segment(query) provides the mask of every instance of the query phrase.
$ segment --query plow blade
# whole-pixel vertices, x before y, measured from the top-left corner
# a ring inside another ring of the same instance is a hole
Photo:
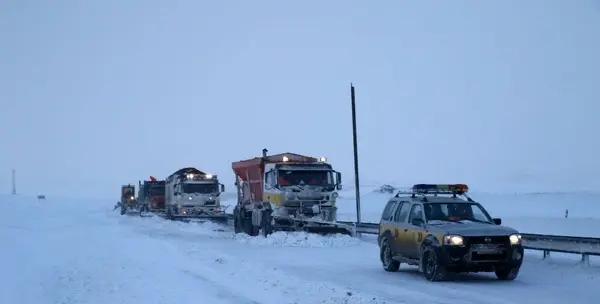
[[[216,215],[194,216],[185,216],[175,215],[170,218],[173,220],[185,222],[194,222],[198,223],[209,222],[227,224],[229,218],[225,215]]]
[[[339,234],[352,236],[351,235],[353,234],[347,229],[342,227],[326,226],[311,226],[307,227],[303,227],[302,230],[308,233],[313,233],[321,235]]]
[[[222,232],[226,231],[226,227],[228,223],[228,218],[225,216],[205,216],[201,217],[197,216],[171,216],[171,220],[183,222],[188,223],[196,223],[200,224],[205,223],[213,223],[219,226],[223,226],[223,228],[217,228],[211,230],[215,231]]]
[[[304,220],[286,219],[280,218],[275,220],[272,231],[288,231],[286,232],[301,231],[322,235],[340,234],[352,236],[352,227],[347,225],[330,222],[314,221],[308,220]]]

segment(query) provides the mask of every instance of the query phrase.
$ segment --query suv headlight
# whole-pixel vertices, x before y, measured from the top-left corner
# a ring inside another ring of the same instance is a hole
[[[464,240],[462,236],[454,235],[445,235],[443,239],[443,243],[444,245],[455,246],[463,246],[464,244]]]
[[[520,245],[521,243],[521,238],[522,238],[520,234],[513,234],[509,236],[509,238],[511,245]]]

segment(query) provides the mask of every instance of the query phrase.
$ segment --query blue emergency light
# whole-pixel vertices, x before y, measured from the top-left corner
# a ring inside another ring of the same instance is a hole
[[[415,184],[412,188],[413,193],[426,194],[446,193],[459,194],[468,193],[468,186],[465,184]]]

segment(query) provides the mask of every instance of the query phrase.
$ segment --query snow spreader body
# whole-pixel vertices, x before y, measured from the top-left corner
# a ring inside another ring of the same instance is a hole
[[[234,211],[234,225],[236,233],[242,232],[252,235],[267,235],[275,231],[304,231],[323,234],[339,233],[350,234],[351,228],[346,225],[336,223],[337,209],[336,205],[337,191],[341,189],[341,174],[335,171],[325,158],[317,158],[291,153],[285,153],[267,156],[267,150],[263,149],[263,156],[232,163],[232,168],[235,174],[238,197],[238,201]]]

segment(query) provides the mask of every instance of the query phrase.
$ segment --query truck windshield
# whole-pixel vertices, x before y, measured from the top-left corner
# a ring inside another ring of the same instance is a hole
[[[165,187],[151,187],[149,191],[149,195],[152,196],[164,196],[165,194]]]
[[[426,218],[428,222],[435,221],[451,221],[455,222],[460,221],[467,221],[488,223],[492,224],[492,219],[484,208],[480,204],[474,203],[424,203]]]
[[[182,183],[183,192],[186,193],[199,193],[204,194],[217,193],[219,190],[218,183],[205,184],[197,183],[184,183],[183,185]]]
[[[329,186],[334,184],[334,180],[332,171],[314,170],[279,170],[278,185],[282,186],[299,185],[308,185]]]

